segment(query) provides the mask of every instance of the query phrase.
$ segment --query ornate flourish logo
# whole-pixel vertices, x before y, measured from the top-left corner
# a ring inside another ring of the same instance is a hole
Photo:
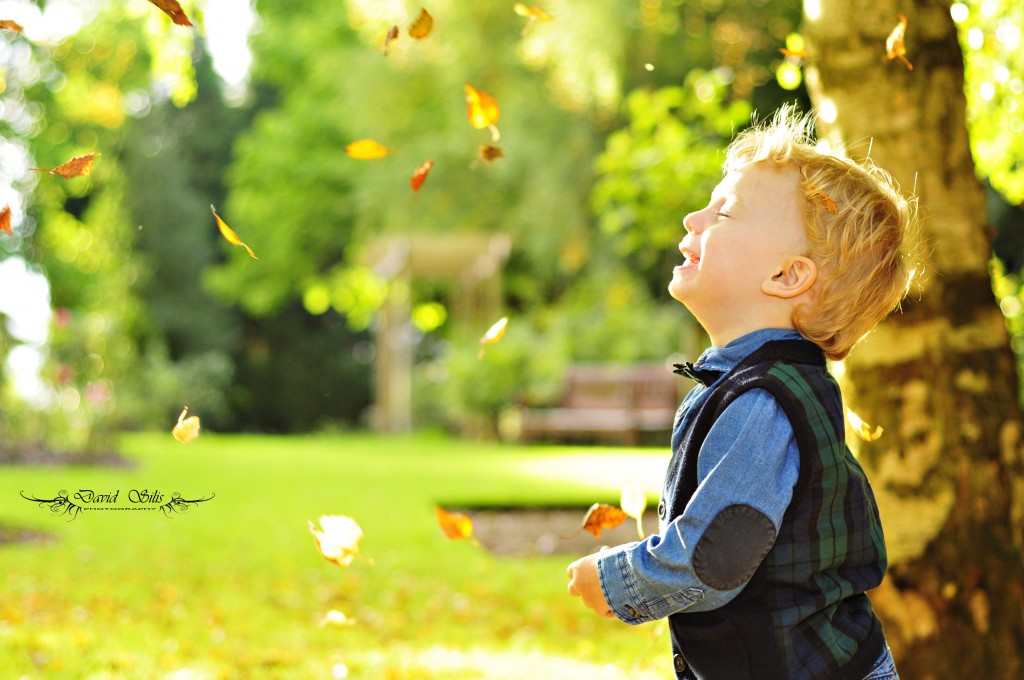
[[[164,516],[170,518],[177,514],[186,513],[197,504],[211,500],[215,497],[214,493],[199,498],[186,498],[177,492],[171,493],[169,499],[158,491],[132,489],[123,497],[128,500],[128,505],[119,505],[120,490],[109,492],[100,492],[90,489],[80,489],[70,496],[67,490],[60,490],[54,498],[41,498],[20,493],[23,498],[48,509],[54,515],[68,515],[68,521],[73,521],[81,511],[161,511]]]

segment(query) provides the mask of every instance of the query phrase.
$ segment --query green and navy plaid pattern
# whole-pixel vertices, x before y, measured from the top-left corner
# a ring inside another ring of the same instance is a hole
[[[725,674],[729,678],[862,678],[883,649],[884,638],[865,591],[880,584],[886,565],[884,540],[876,504],[864,472],[845,444],[843,408],[839,388],[826,370],[820,350],[807,341],[769,342],[727,374],[693,420],[693,431],[686,436],[679,478],[682,488],[678,504],[682,508],[695,489],[696,454],[715,419],[733,399],[750,389],[761,388],[771,392],[790,419],[800,451],[800,475],[775,544],[743,592],[724,608],[704,614],[675,614],[671,618],[674,645],[683,650],[691,667],[682,677],[716,678],[712,674],[700,675],[701,652],[685,641],[689,634],[718,626],[726,632],[716,653],[745,646],[748,667],[743,675]],[[721,668],[716,660],[709,667]]]

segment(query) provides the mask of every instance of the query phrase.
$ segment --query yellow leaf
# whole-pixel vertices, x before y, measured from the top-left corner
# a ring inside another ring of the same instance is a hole
[[[345,147],[346,154],[355,159],[360,160],[368,160],[381,158],[387,156],[390,152],[390,150],[372,139],[362,139],[351,143]]]
[[[897,58],[903,61],[909,70],[913,69],[912,64],[907,60],[906,55],[905,36],[907,25],[907,20],[905,15],[900,15],[900,21],[892,30],[887,38],[886,43],[887,58],[890,60]]]
[[[409,36],[415,39],[423,39],[429,35],[433,27],[434,21],[432,16],[428,13],[426,9],[422,8],[419,14],[408,28]]]
[[[532,26],[538,22],[547,22],[552,21],[553,17],[542,9],[535,6],[528,6],[522,3],[516,3],[513,8],[516,13],[521,16],[527,18],[527,22],[522,32],[523,35],[526,35]]]
[[[448,539],[455,540],[468,540],[478,546],[478,542],[473,538],[473,528],[472,519],[464,513],[449,511],[439,506],[435,506],[435,513],[438,524]]]
[[[643,489],[637,486],[629,486],[622,489],[621,493],[620,506],[627,515],[635,519],[637,524],[638,534],[641,540],[645,537],[642,524],[642,517],[647,505],[647,498]]]
[[[363,532],[357,523],[350,517],[337,515],[319,517],[321,530],[318,531],[312,521],[308,522],[309,529],[315,540],[318,550],[324,558],[333,563],[343,567],[350,564],[358,552],[358,545],[363,536]]]
[[[479,356],[482,358],[485,349],[488,345],[492,345],[500,341],[504,337],[508,322],[508,317],[502,317],[490,327],[486,333],[480,339],[481,346]]]
[[[500,107],[498,103],[492,96],[473,87],[468,83],[464,83],[467,107],[467,117],[471,125],[478,129],[491,128],[493,142],[498,141],[500,134],[495,126],[500,117]]]
[[[238,235],[223,221],[217,213],[213,205],[211,205],[211,211],[215,217],[216,223],[221,233],[225,240],[234,245],[244,247],[253,259],[258,259],[251,248],[239,239]]]
[[[12,20],[6,19],[2,19],[0,22],[0,29],[4,29],[19,32],[23,31],[23,27],[16,22]]]
[[[860,416],[850,409],[847,409],[847,419],[850,424],[858,436],[865,441],[869,442],[874,441],[881,437],[884,431],[882,427],[878,426],[872,431],[871,426],[863,420]]]
[[[199,417],[194,415],[186,418],[188,410],[188,406],[186,405],[178,418],[177,423],[172,430],[172,434],[179,442],[186,443],[194,439],[198,436],[200,429],[200,421]]]

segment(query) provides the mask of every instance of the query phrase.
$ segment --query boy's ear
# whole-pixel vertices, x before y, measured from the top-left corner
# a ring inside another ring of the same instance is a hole
[[[803,256],[796,256],[787,260],[783,267],[762,283],[761,290],[767,295],[784,299],[790,299],[798,296],[808,291],[815,284],[817,277],[817,266],[812,260]]]

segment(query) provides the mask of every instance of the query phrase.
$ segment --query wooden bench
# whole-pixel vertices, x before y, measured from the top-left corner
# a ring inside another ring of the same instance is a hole
[[[559,404],[551,407],[525,407],[521,411],[521,441],[579,439],[591,441],[614,441],[628,445],[639,445],[643,433],[666,433],[671,430],[674,415],[680,400],[680,388],[687,388],[664,362],[626,365],[571,365],[566,374],[564,391]]]

